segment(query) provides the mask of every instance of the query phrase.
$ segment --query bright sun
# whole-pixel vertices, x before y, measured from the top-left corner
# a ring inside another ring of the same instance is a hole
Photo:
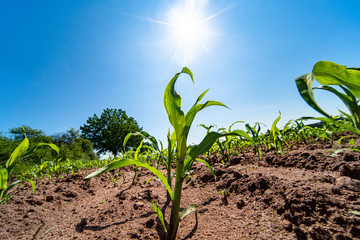
[[[165,0],[164,1],[169,9],[168,16],[165,21],[163,20],[159,20],[123,13],[121,13],[150,22],[156,23],[167,27],[169,31],[165,37],[158,42],[165,48],[163,49],[168,49],[172,57],[170,65],[175,62],[184,66],[193,63],[202,53],[206,52],[213,56],[214,56],[211,52],[209,47],[212,37],[219,35],[216,31],[212,30],[210,26],[210,20],[234,6],[230,6],[210,15],[206,13],[206,7],[209,0],[178,0],[177,5],[172,6]]]
[[[167,26],[170,26],[170,36],[163,41],[165,42],[169,42],[171,49],[174,49],[174,53],[172,58],[172,62],[175,61],[180,62],[185,65],[192,63],[199,54],[204,50],[210,52],[206,44],[208,44],[212,34],[208,22],[214,16],[207,17],[205,18],[203,13],[206,3],[205,1],[185,0],[186,6],[178,6],[175,8],[169,6],[171,11]]]

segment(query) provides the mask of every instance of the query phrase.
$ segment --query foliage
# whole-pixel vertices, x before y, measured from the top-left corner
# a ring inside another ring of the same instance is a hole
[[[360,135],[360,108],[359,104],[360,94],[360,68],[348,68],[329,61],[320,61],[315,64],[311,73],[306,74],[299,77],[296,80],[297,87],[302,98],[316,111],[325,116],[317,119],[327,122],[333,123],[337,125],[345,128],[353,132],[358,135]],[[341,123],[322,109],[316,102],[313,90],[315,89],[324,90],[335,94],[345,105],[349,111],[350,115],[340,110],[339,110],[341,114],[351,121],[350,125]],[[313,87],[315,79],[323,86]],[[343,90],[343,92],[338,91],[336,88],[329,86],[333,85],[337,86]]]
[[[136,148],[140,144],[141,138],[139,137],[135,137],[129,140],[126,149],[123,149],[123,142],[127,134],[142,131],[135,119],[126,115],[126,112],[120,109],[104,109],[100,117],[98,117],[95,113],[93,117],[89,117],[87,121],[84,125],[80,127],[82,137],[90,140],[94,144],[94,148],[100,152],[98,153],[105,153],[109,152],[116,156],[123,150],[124,151],[129,150],[132,146],[132,148]]]
[[[49,146],[59,154],[59,150],[56,145],[47,143],[39,143],[33,148],[29,150],[29,141],[25,134],[25,130],[23,127],[23,132],[24,138],[22,141],[12,153],[9,158],[5,165],[5,168],[0,168],[0,204],[4,203],[11,197],[8,193],[14,186],[24,181],[30,182],[33,188],[34,193],[36,189],[34,182],[29,179],[23,179],[12,181],[12,172],[17,163],[20,159],[24,159],[30,155],[38,149],[38,147],[45,146]]]
[[[76,159],[89,160],[93,160],[98,159],[93,150],[93,145],[91,141],[87,139],[82,138],[78,130],[72,128],[64,133],[63,133],[52,136],[54,142],[60,149],[60,154],[61,158],[66,159],[71,159],[72,161]]]

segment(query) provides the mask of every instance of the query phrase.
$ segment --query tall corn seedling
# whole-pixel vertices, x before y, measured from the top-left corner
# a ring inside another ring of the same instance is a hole
[[[161,222],[167,235],[168,239],[172,240],[176,239],[179,222],[183,219],[190,213],[196,211],[196,207],[193,203],[187,207],[180,213],[180,207],[182,191],[182,186],[186,176],[191,169],[195,160],[203,163],[213,172],[209,164],[203,160],[196,157],[209,150],[218,138],[228,136],[241,136],[251,141],[253,140],[243,131],[237,130],[227,133],[209,132],[199,144],[194,146],[188,153],[187,148],[187,140],[190,128],[197,113],[207,107],[212,106],[227,106],[217,101],[208,101],[204,103],[199,103],[202,99],[208,90],[204,91],[197,99],[195,103],[185,115],[181,108],[181,97],[175,90],[175,84],[180,74],[188,74],[193,82],[193,74],[188,68],[184,67],[181,72],[177,73],[169,82],[165,89],[164,96],[164,105],[170,122],[174,129],[174,139],[176,143],[176,157],[175,182],[174,189],[170,188],[170,183],[164,175],[155,168],[144,162],[134,159],[123,159],[112,163],[99,169],[84,178],[87,179],[91,178],[116,168],[124,167],[130,165],[134,165],[146,168],[153,172],[163,184],[167,190],[172,202],[171,209],[170,222],[169,226],[166,226],[163,215],[158,205],[154,202],[153,208]],[[168,139],[172,138],[169,133]]]

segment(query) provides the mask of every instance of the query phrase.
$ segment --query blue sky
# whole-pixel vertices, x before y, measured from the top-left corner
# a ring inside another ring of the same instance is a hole
[[[80,127],[93,114],[100,115],[104,108],[119,108],[125,110],[128,115],[134,117],[147,132],[164,141],[170,125],[163,105],[163,92],[168,81],[186,65],[194,74],[195,86],[188,77],[180,77],[176,88],[182,97],[185,111],[192,105],[199,94],[210,88],[204,99],[218,100],[229,106],[231,110],[218,107],[211,107],[199,113],[190,132],[189,143],[200,141],[205,132],[198,124],[214,124],[218,127],[227,127],[235,121],[242,120],[250,123],[261,122],[269,127],[281,110],[283,123],[304,116],[319,116],[299,96],[295,83],[295,78],[310,71],[317,61],[326,60],[353,67],[359,67],[360,40],[360,1],[307,0],[301,1],[277,0],[202,0],[190,1],[140,0],[122,1],[108,0],[16,1],[4,0],[0,9],[0,131],[6,134],[10,128],[25,125],[42,130],[49,135]],[[178,24],[173,17],[185,9],[187,4],[198,12],[198,20],[205,20],[196,31],[205,33],[197,35],[190,52],[179,46],[183,36],[172,24]],[[337,113],[336,106],[343,108],[336,98],[328,94],[319,94],[319,104],[333,114]]]

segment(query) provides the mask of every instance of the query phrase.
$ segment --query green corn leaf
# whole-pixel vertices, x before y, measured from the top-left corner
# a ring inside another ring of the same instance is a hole
[[[202,93],[197,99],[194,105],[194,106],[200,102],[205,95],[210,89],[208,89]]]
[[[42,228],[45,224],[43,222],[40,227],[37,229],[33,235],[33,236],[32,240],[36,240],[36,237]],[[42,236],[37,239],[40,240],[45,236],[52,230],[57,226],[54,226],[52,227],[45,231],[45,232]]]
[[[274,140],[276,137],[276,131],[277,127],[276,126],[279,121],[280,121],[281,117],[281,114],[278,118],[276,118],[272,125],[271,129],[270,131],[273,137]]]
[[[139,160],[138,157],[138,155],[143,145],[143,143],[144,139],[142,139],[140,143],[135,152],[135,155],[134,156],[135,160]]]
[[[355,97],[352,93],[345,88],[341,86],[344,91],[347,90],[346,92],[347,94],[342,93],[338,91],[334,88],[329,86],[321,86],[313,89],[316,89],[325,90],[330,92],[334,94],[338,97],[340,98],[340,99],[345,105],[348,109],[350,113],[353,117],[352,119],[357,117],[359,113],[359,109],[360,110]]]
[[[351,115],[347,113],[340,110],[339,111],[341,115],[342,113],[343,117],[345,117],[348,121],[352,121],[353,119]]]
[[[55,144],[49,143],[38,143],[34,151],[36,151],[38,147],[45,146],[47,146],[51,148],[57,152],[59,155],[59,149]]]
[[[148,133],[145,131],[140,131],[142,132],[129,133],[125,138],[123,143],[123,147],[125,147],[127,143],[131,136],[139,136],[139,135],[143,137],[144,139],[149,141],[152,148],[156,150],[157,151],[161,152],[159,146],[159,145],[156,139]]]
[[[195,158],[203,153],[204,153],[210,149],[217,139],[224,136],[224,134],[216,132],[210,132],[210,133],[205,136],[205,137],[201,142],[201,143],[195,146],[190,150],[189,155],[190,159],[195,159]]]
[[[307,104],[313,108],[315,110],[321,114],[329,118],[333,118],[331,116],[319,107],[315,99],[313,91],[313,83],[315,79],[313,73],[309,73],[299,77],[295,79],[297,86],[298,90],[300,94]]]
[[[159,145],[156,139],[154,138],[156,137],[151,136],[151,135],[144,131],[141,132],[143,136],[144,136],[146,140],[150,141],[151,146],[157,151],[161,153],[161,151],[159,147]]]
[[[24,139],[17,147],[12,153],[10,156],[10,157],[6,163],[6,167],[9,171],[10,172],[13,167],[12,165],[20,158],[25,154],[29,147],[29,141],[25,134],[24,136],[26,137]]]
[[[3,190],[0,196],[0,199],[2,199],[6,197],[8,191],[10,190],[16,185],[22,182],[24,180],[18,180],[16,181],[11,183],[7,188]]]
[[[244,123],[244,121],[239,120],[241,121],[236,121],[229,126],[229,132],[231,132],[231,129],[235,124],[240,123]]]
[[[241,130],[234,130],[234,131],[227,133],[209,132],[211,133],[207,134],[200,144],[197,145],[192,148],[189,153],[189,158],[186,160],[185,165],[183,172],[183,177],[190,170],[192,166],[194,161],[197,157],[198,156],[208,151],[217,140],[218,139],[222,137],[229,136],[238,136],[243,137],[248,141],[255,145],[255,143],[252,139],[245,131]]]
[[[156,214],[160,221],[163,227],[165,232],[167,232],[167,229],[166,228],[164,219],[163,214],[160,208],[157,203],[158,202],[153,202],[152,204],[152,208]]]
[[[140,135],[140,133],[138,132],[134,133],[128,133],[124,139],[123,144],[123,148],[125,149],[127,143],[131,136],[136,135]]]
[[[226,105],[220,102],[216,101],[207,101],[206,103],[202,104],[195,104],[187,113],[185,117],[186,121],[185,130],[185,136],[187,137],[191,126],[194,119],[197,113],[207,107],[212,106],[222,106],[228,108]]]
[[[211,172],[215,179],[216,182],[216,176],[214,172],[212,167],[211,167],[209,163],[202,159],[198,158],[195,159],[195,160],[202,163],[206,165]]]
[[[191,212],[195,212],[198,210],[196,209],[197,205],[195,204],[191,204],[185,208],[180,214],[180,216],[179,216],[181,221],[187,217]]]
[[[343,66],[329,61],[318,61],[314,66],[312,71],[316,79],[320,84],[325,85],[343,85],[349,88],[352,93],[360,100],[360,70],[352,68],[347,68],[344,64]]]
[[[227,133],[209,132],[211,133],[207,134],[200,144],[192,148],[189,153],[190,158],[193,159],[209,150],[216,140],[221,137],[230,136],[240,136],[246,138],[246,140],[250,141],[250,142],[254,143],[252,139],[245,131],[241,130],[234,130],[234,131]]]
[[[0,201],[0,205],[3,205],[13,197],[10,195],[7,196],[3,198],[1,198],[2,195],[0,195]]]
[[[176,134],[177,133],[173,132],[170,137],[171,145],[171,151],[173,152],[176,146]]]
[[[146,182],[145,184],[149,184],[149,182],[154,178],[149,178]]]
[[[360,211],[349,211],[349,213],[360,216]]]
[[[36,191],[36,186],[34,181],[30,179],[26,179],[23,181],[27,181],[31,184],[33,191],[34,194]]]
[[[338,121],[334,119],[332,119],[321,117],[313,118],[315,117],[304,117],[301,119],[307,120],[311,119],[312,120],[318,120],[329,123],[332,123],[338,126],[346,129],[353,132],[354,133],[360,136],[360,130],[352,126],[347,124],[341,123]]]
[[[7,188],[8,177],[8,173],[7,169],[3,168],[1,169],[0,170],[0,190],[3,190]]]
[[[47,146],[51,148],[57,152],[58,155],[59,153],[59,149],[55,144],[49,143],[38,143],[37,145],[23,154],[22,157],[23,159],[28,157],[34,153],[38,148],[43,146]]]
[[[184,140],[182,139],[184,136],[183,132],[185,127],[185,117],[184,113],[181,109],[181,98],[179,94],[175,91],[175,85],[176,81],[181,73],[185,73],[189,74],[193,82],[194,82],[193,77],[191,72],[188,68],[184,67],[181,72],[177,73],[170,81],[166,87],[165,89],[164,96],[164,105],[167,112],[168,116],[170,122],[174,128],[176,133],[176,137],[178,144],[182,143]]]
[[[44,237],[52,230],[57,226],[54,226],[52,227],[47,230],[46,231],[38,240],[40,240]]]
[[[132,159],[123,159],[116,161],[109,164],[99,169],[85,177],[85,179],[89,179],[93,177],[98,176],[104,173],[113,169],[120,168],[130,165],[134,165],[143,167],[149,170],[158,177],[169,193],[171,199],[173,198],[173,194],[171,189],[166,179],[162,173],[155,168],[151,166],[144,162]]]
[[[42,227],[46,224],[42,223],[39,228],[35,231],[33,235],[32,240],[36,240],[36,237],[42,228]]]

